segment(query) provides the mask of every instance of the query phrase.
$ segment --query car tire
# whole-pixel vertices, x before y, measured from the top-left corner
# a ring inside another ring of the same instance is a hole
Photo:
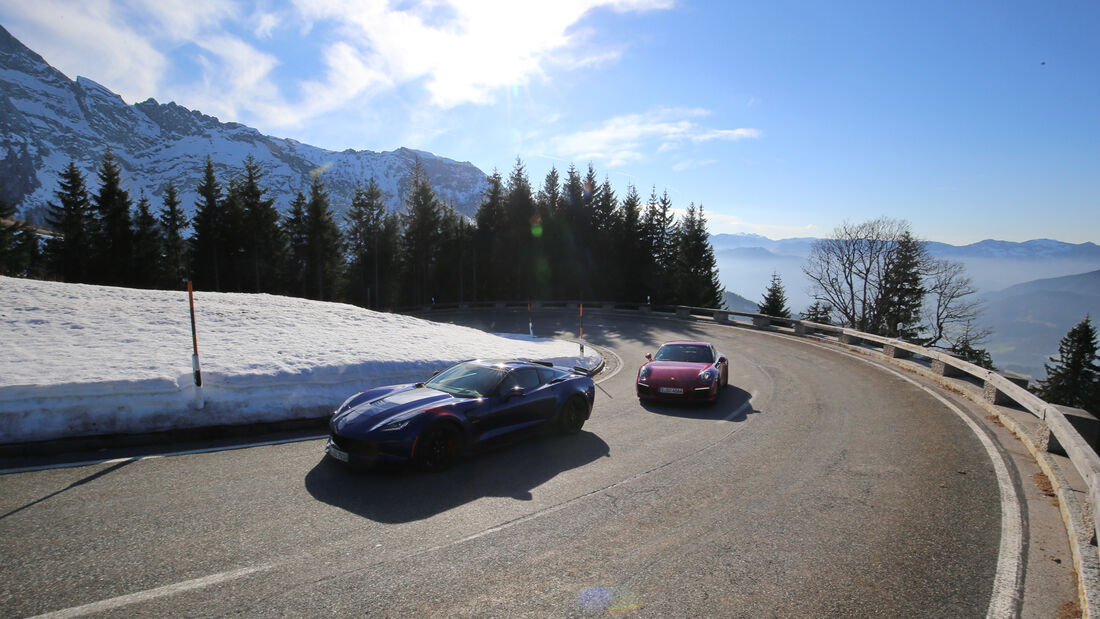
[[[587,407],[584,401],[578,397],[573,397],[566,401],[559,412],[559,419],[558,417],[559,429],[566,434],[574,434],[579,432],[587,419],[588,413]]]
[[[457,429],[449,423],[444,423],[429,428],[423,433],[418,441],[414,458],[417,467],[425,471],[445,469],[452,464],[458,451],[460,437]]]

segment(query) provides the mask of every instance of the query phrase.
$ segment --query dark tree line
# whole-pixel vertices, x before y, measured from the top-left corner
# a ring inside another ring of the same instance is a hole
[[[48,210],[49,235],[39,247],[39,234],[11,221],[0,228],[0,253],[6,274],[81,283],[178,290],[188,278],[198,290],[282,294],[382,309],[416,304],[500,300],[611,300],[721,307],[722,291],[703,207],[691,204],[678,219],[666,192],[643,199],[632,185],[620,200],[606,178],[601,183],[591,164],[584,175],[571,165],[563,178],[552,168],[538,189],[534,188],[520,159],[506,178],[494,172],[473,221],[439,199],[419,163],[412,168],[400,212],[387,212],[383,195],[373,177],[365,180],[338,221],[321,173],[313,175],[308,193],[294,196],[286,213],[281,215],[265,187],[263,170],[250,156],[233,178],[219,178],[209,157],[205,163],[191,220],[184,214],[177,187],[169,183],[155,205],[143,190],[135,200],[123,187],[122,169],[109,150],[96,170],[98,189],[93,193],[74,161],[63,171]],[[11,218],[10,206],[0,216]]]

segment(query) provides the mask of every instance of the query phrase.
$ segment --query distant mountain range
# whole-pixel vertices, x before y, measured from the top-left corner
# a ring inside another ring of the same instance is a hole
[[[438,196],[461,213],[473,216],[488,184],[486,174],[473,165],[406,148],[385,152],[347,150],[337,152],[266,135],[239,123],[227,122],[171,103],[163,104],[151,99],[130,106],[109,89],[81,76],[72,81],[0,27],[0,199],[16,206],[17,213],[35,224],[43,223],[47,202],[55,199],[59,174],[73,159],[86,175],[89,193],[98,188],[95,170],[109,146],[122,166],[124,182],[134,200],[143,188],[159,209],[159,198],[170,179],[177,185],[184,208],[192,214],[205,159],[211,157],[223,186],[242,171],[244,158],[253,156],[265,174],[262,184],[283,212],[299,190],[308,194],[311,172],[322,170],[334,212],[342,213],[350,202],[356,186],[373,176],[384,194],[388,209],[397,210],[400,206],[412,164],[419,160]]]
[[[1057,357],[1059,343],[1072,327],[1090,315],[1095,326],[1100,319],[1100,270],[1080,274],[1032,281],[982,295],[985,305],[982,317],[983,324],[994,329],[989,348],[995,363],[1000,367],[1040,379],[1046,376],[1044,365],[1051,356]]]
[[[963,262],[984,304],[978,326],[991,328],[993,332],[986,345],[998,367],[1041,379],[1045,377],[1044,362],[1057,352],[1060,339],[1088,314],[1100,320],[1100,247],[1092,242],[1073,244],[1045,239],[1023,242],[988,240],[961,246],[929,241],[927,246],[932,256]],[[816,238],[774,240],[752,234],[718,234],[711,237],[723,285],[733,297],[762,298],[774,272],[780,274],[793,313],[802,312],[811,302],[810,283],[801,270]]]
[[[933,256],[961,262],[967,267],[967,274],[981,292],[991,292],[1029,281],[1085,272],[1100,268],[1100,246],[1091,242],[1072,244],[1054,240],[1041,239],[1022,242],[987,240],[967,245],[958,246],[929,241],[926,245]],[[753,234],[718,234],[711,237],[722,283],[729,290],[748,298],[762,297],[774,271],[780,275],[794,311],[801,311],[812,302],[809,291],[810,284],[802,269],[816,239],[808,237],[776,240]]]

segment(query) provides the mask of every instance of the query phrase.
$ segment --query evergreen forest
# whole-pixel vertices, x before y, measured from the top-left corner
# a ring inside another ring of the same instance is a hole
[[[571,164],[562,179],[555,168],[535,187],[519,158],[507,178],[494,171],[475,217],[467,218],[439,199],[419,163],[413,165],[400,210],[389,213],[374,178],[363,179],[350,204],[333,207],[321,172],[311,175],[308,192],[289,197],[289,209],[281,214],[264,184],[264,172],[250,157],[231,178],[219,178],[207,157],[193,210],[182,208],[177,187],[168,184],[155,203],[142,189],[136,197],[127,193],[117,157],[107,150],[91,183],[72,161],[62,173],[48,210],[49,231],[32,230],[10,219],[5,223],[2,274],[75,283],[181,290],[190,279],[196,290],[288,295],[384,310],[433,303],[553,300],[644,302],[721,308],[722,291],[703,207],[691,204],[677,217],[667,192],[642,197],[633,185],[621,196],[589,165],[584,175]]]

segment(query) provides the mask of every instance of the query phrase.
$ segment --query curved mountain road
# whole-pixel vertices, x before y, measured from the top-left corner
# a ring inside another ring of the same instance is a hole
[[[703,323],[609,315],[586,316],[585,339],[608,354],[592,417],[580,435],[545,437],[471,458],[435,474],[355,472],[322,458],[322,439],[234,450],[4,475],[0,477],[0,604],[3,616],[156,615],[580,616],[609,613],[649,616],[1052,616],[1077,597],[1068,547],[1056,507],[1037,490],[1025,451],[964,398],[921,385],[921,380],[832,347],[769,333]],[[678,337],[711,340],[731,360],[730,385],[714,406],[684,407],[639,403],[633,392],[634,374],[645,352]],[[499,332],[526,332],[527,314],[455,314],[442,319]],[[535,321],[536,335],[574,337],[576,317],[548,313]]]

